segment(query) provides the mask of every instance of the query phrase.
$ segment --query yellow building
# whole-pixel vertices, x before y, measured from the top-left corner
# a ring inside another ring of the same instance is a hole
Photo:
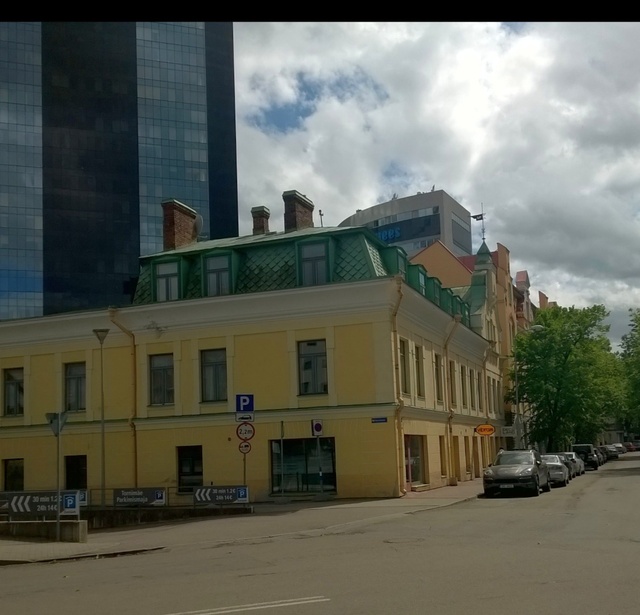
[[[314,228],[312,202],[296,191],[285,192],[285,232],[273,233],[268,230],[269,211],[263,207],[253,209],[254,229],[252,236],[198,242],[196,212],[176,201],[163,202],[165,251],[142,259],[134,306],[0,322],[0,360],[3,412],[0,421],[0,458],[2,462],[2,491],[45,490],[56,486],[56,441],[46,415],[63,411],[66,421],[60,438],[62,487],[87,490],[90,504],[111,503],[114,489],[167,488],[170,504],[192,502],[194,485],[248,485],[251,501],[264,501],[279,495],[327,494],[339,498],[400,496],[408,490],[435,488],[480,476],[496,449],[495,438],[474,434],[479,423],[501,423],[494,392],[487,387],[487,358],[493,344],[470,328],[470,306],[428,274],[422,265],[411,264],[402,248],[386,246],[364,227]]]

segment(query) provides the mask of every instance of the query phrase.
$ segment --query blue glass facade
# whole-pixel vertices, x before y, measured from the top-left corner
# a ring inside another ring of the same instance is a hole
[[[11,318],[37,316],[43,312],[42,286],[42,208],[43,204],[41,77],[41,40],[39,23],[0,23],[0,318]]]
[[[203,233],[213,239],[238,235],[234,84],[233,79],[233,32],[231,23],[85,22],[15,23],[0,23],[0,320],[130,303],[138,273],[138,256],[162,250],[162,199],[176,198],[197,209],[204,218]]]

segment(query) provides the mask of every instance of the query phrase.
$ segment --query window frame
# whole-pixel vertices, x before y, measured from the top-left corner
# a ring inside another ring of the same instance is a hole
[[[313,339],[311,340],[302,340],[297,342],[298,393],[300,396],[317,395],[324,395],[328,394],[328,373],[326,343],[326,339]],[[302,352],[303,348],[310,347],[316,344],[322,344],[322,351],[310,352]],[[302,378],[305,373],[311,373],[311,390],[304,390],[304,386],[307,382]],[[307,360],[311,364],[309,368],[306,368],[305,363]]]
[[[424,372],[424,348],[420,345],[416,344],[415,349],[416,382],[416,392],[417,396],[423,398],[426,396],[426,392]]]
[[[442,357],[439,353],[435,353],[434,358],[434,369],[435,373],[434,377],[435,381],[435,389],[436,401],[441,403],[444,401],[444,397],[443,392],[444,392],[443,381],[443,361]]]
[[[16,367],[14,368],[7,368],[3,369],[3,417],[16,417],[24,415],[24,367]],[[16,372],[19,372],[19,378],[16,378]]]
[[[180,261],[176,259],[171,260],[164,260],[153,263],[153,279],[154,301],[163,303],[177,300],[181,298],[180,286]],[[170,266],[175,265],[175,272],[167,273],[160,273],[159,269],[164,266]],[[164,288],[162,297],[160,291],[160,285],[162,281]],[[175,282],[175,289],[171,283],[173,279]]]
[[[305,242],[298,244],[299,280],[301,286],[319,286],[330,282],[329,267],[329,246],[326,240]],[[318,247],[322,247],[322,255],[305,255],[305,251],[314,249]]]
[[[409,360],[409,345],[408,340],[400,337],[399,342],[400,377],[401,394],[409,395],[411,391],[410,387]]]
[[[160,353],[158,354],[149,355],[149,401],[151,406],[169,406],[175,403],[174,363],[173,357],[173,353]],[[154,388],[157,383],[155,378],[161,378],[161,395],[156,397]],[[153,365],[154,361],[171,358],[171,365]]]
[[[457,387],[456,368],[454,360],[449,360],[449,384],[450,402],[452,406],[457,406]]]
[[[202,266],[204,286],[204,294],[210,297],[231,295],[231,261],[230,254],[209,254],[202,257]],[[210,267],[210,262],[215,260],[224,261],[226,266],[222,267]],[[214,292],[212,292],[213,284],[215,287]],[[214,284],[212,282],[212,275],[214,280]]]
[[[215,349],[201,349],[200,354],[201,402],[204,403],[226,401],[228,400],[227,371],[227,357],[225,348],[219,348]],[[222,353],[223,360],[217,359],[207,359],[207,355],[214,357],[214,353]],[[211,371],[211,376],[208,375]]]
[[[86,411],[86,362],[82,361],[64,363],[64,376],[65,380],[64,393],[64,407],[67,412],[77,413]],[[78,368],[82,365],[82,374],[72,374],[73,368]]]

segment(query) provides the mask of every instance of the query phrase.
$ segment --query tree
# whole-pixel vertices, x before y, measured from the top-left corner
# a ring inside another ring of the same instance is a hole
[[[535,323],[542,326],[539,331],[517,336],[514,342],[514,356],[518,358],[511,375],[514,382],[517,368],[518,398],[529,407],[527,436],[529,441],[543,444],[546,450],[565,450],[573,441],[595,442],[615,412],[624,404],[625,390],[619,359],[613,354],[607,336],[608,326],[602,323],[608,314],[603,305],[595,305],[585,309],[553,307],[540,311]],[[511,390],[507,396],[510,401],[515,401],[515,391]]]
[[[627,410],[622,419],[626,431],[635,434],[640,433],[640,309],[630,309],[630,332],[622,336],[621,345],[622,350],[621,356],[626,382],[626,402]]]

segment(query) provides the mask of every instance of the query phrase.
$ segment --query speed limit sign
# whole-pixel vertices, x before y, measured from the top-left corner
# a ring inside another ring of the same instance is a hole
[[[251,440],[255,434],[255,429],[252,423],[244,422],[239,424],[236,430],[236,433],[239,439],[245,441]]]

